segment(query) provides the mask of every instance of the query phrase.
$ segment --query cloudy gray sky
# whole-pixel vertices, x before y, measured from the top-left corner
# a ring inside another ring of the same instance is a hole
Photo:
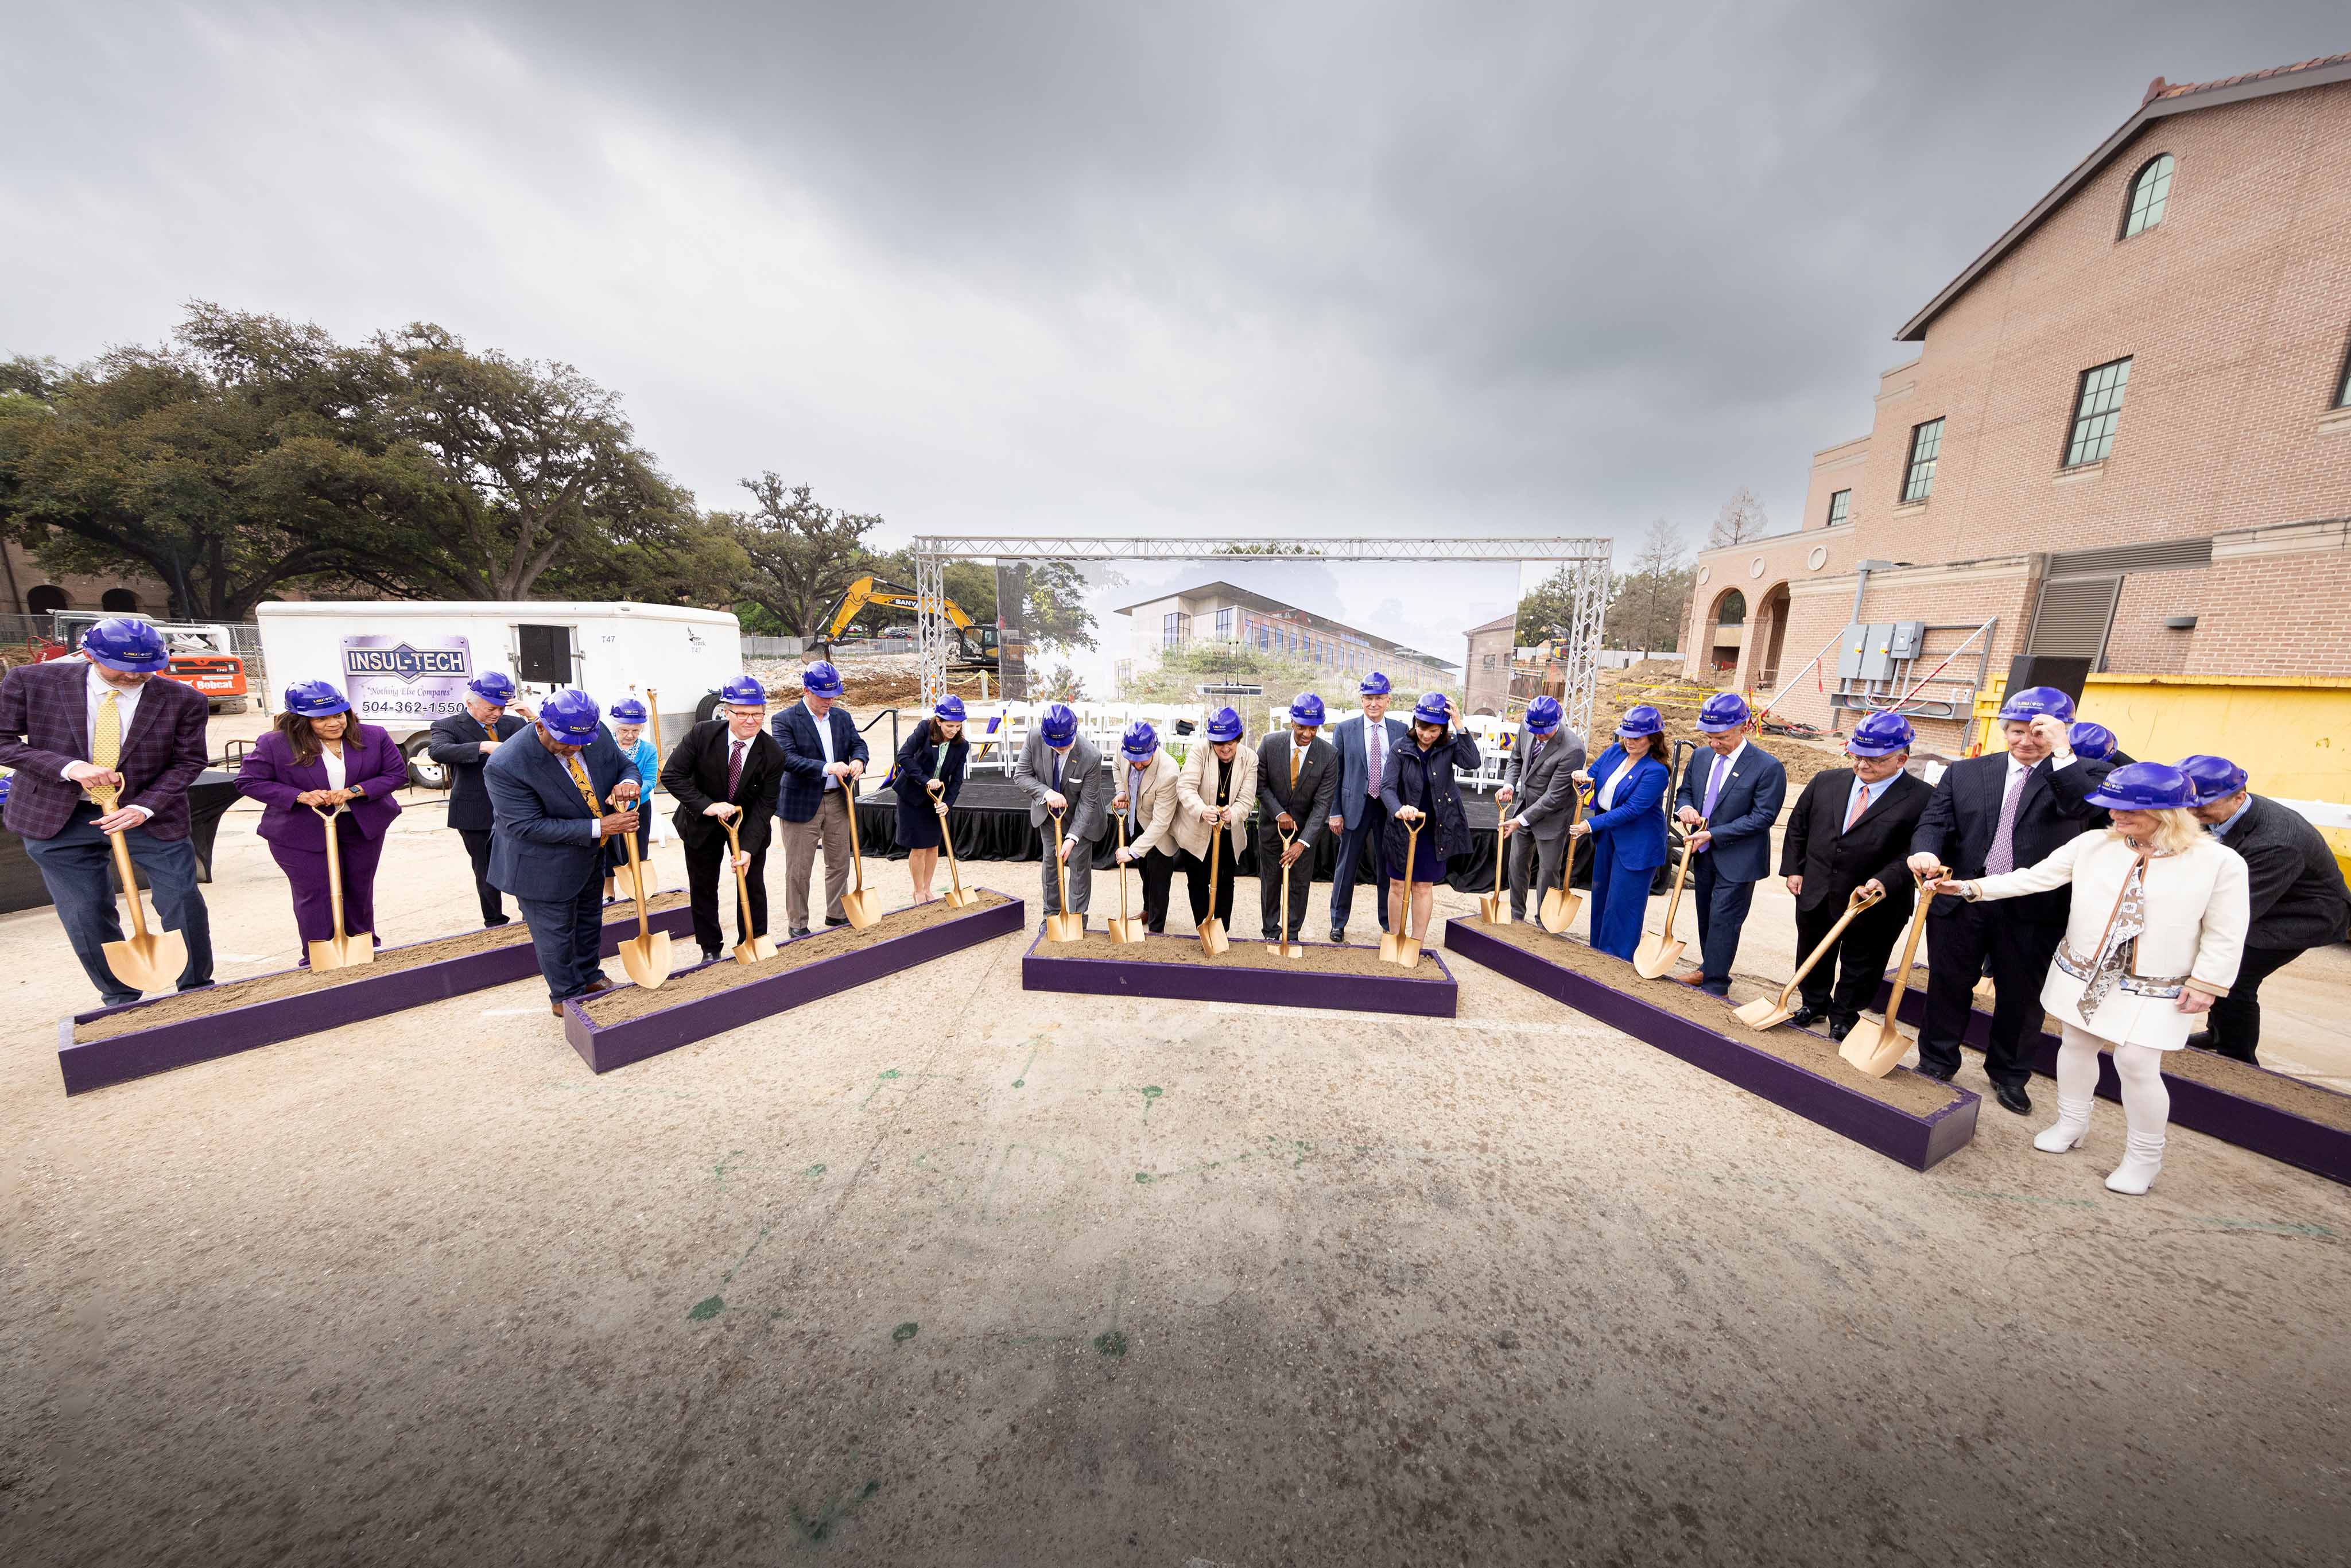
[[[2148,78],[2203,79],[2351,48],[2351,16],[2337,0],[2148,4],[1506,5],[764,4],[52,5],[0,5],[0,350],[66,357],[163,336],[188,298],[309,318],[347,337],[423,318],[516,355],[569,360],[622,392],[644,440],[708,505],[732,505],[734,480],[769,466],[910,531],[1601,533],[1630,538],[1662,514],[1697,537],[1734,485],[1753,485],[1782,527],[1795,523],[1810,451],[1866,430],[1874,373],[1901,358],[1892,330],[2135,108]]]

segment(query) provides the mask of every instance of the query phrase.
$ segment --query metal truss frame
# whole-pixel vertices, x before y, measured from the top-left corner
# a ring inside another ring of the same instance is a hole
[[[1597,654],[1611,578],[1613,541],[1605,538],[1465,538],[1416,540],[1387,538],[1147,537],[1105,538],[1023,536],[918,536],[912,541],[915,565],[921,673],[920,699],[927,710],[946,695],[949,642],[943,570],[947,559],[1164,560],[1199,559],[1374,561],[1443,560],[1561,562],[1570,570],[1573,611],[1564,676],[1567,722],[1588,737],[1598,677]]]

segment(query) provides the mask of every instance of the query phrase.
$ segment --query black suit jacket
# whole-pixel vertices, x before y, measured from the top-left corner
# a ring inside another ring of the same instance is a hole
[[[1810,911],[1829,901],[1841,906],[1855,890],[1874,877],[1884,884],[1887,896],[1879,908],[1896,912],[1895,917],[1907,920],[1915,897],[1915,882],[1906,863],[1917,824],[1934,790],[1907,773],[1897,775],[1848,832],[1843,828],[1855,774],[1844,768],[1818,774],[1806,786],[1790,814],[1783,836],[1780,874],[1803,877],[1799,907]]]
[[[527,721],[511,713],[499,716],[494,734],[462,708],[434,721],[426,751],[434,761],[449,769],[452,780],[447,807],[447,825],[461,830],[488,831],[494,826],[494,812],[484,781],[483,769],[490,756],[479,749],[483,740],[504,741],[526,727]]]
[[[1258,780],[1261,801],[1260,833],[1278,839],[1277,817],[1286,810],[1297,824],[1296,836],[1311,847],[1328,835],[1327,818],[1334,812],[1341,760],[1334,747],[1318,736],[1304,751],[1295,789],[1290,784],[1290,732],[1285,727],[1259,743]]]
[[[2343,940],[2351,919],[2351,901],[2342,872],[2320,831],[2291,808],[2252,794],[2244,813],[2220,842],[2240,853],[2247,863],[2251,922],[2246,938],[2247,946],[2275,949],[2303,949]]]
[[[1959,879],[1981,878],[1998,824],[2011,761],[2005,750],[1951,763],[1932,793],[1912,837],[1911,853],[1935,853]],[[2084,801],[2112,769],[2109,763],[2078,758],[2064,769],[2054,769],[2046,758],[2032,767],[2022,787],[2011,841],[2016,870],[2034,864],[2102,821],[2105,814]],[[2064,925],[2070,908],[2070,888],[2004,900],[2000,912],[2021,923]],[[1937,901],[1932,917],[1950,918],[1968,906],[1967,901],[1952,898]]]
[[[704,813],[712,802],[726,799],[729,751],[734,742],[723,716],[695,724],[659,769],[659,784],[679,803],[672,820],[687,849],[701,853],[726,849],[726,827]],[[733,800],[743,810],[736,824],[740,847],[746,854],[758,853],[768,845],[783,772],[783,752],[772,736],[762,729],[750,739]]]

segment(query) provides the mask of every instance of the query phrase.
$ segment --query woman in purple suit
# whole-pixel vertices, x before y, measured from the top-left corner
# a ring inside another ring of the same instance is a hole
[[[265,809],[258,830],[292,886],[296,919],[308,966],[308,944],[334,936],[324,821],[318,812],[337,804],[346,808],[334,816],[346,932],[373,932],[372,887],[385,831],[401,808],[392,794],[408,781],[406,761],[385,730],[357,723],[342,693],[326,682],[303,680],[286,688],[284,711],[244,758],[236,783],[241,793],[261,802]]]

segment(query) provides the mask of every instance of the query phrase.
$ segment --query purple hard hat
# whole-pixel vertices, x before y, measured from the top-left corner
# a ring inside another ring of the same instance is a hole
[[[1557,729],[1562,718],[1562,707],[1558,700],[1545,694],[1531,699],[1524,714],[1525,724],[1531,735],[1541,737],[1550,735]]]
[[[2199,754],[2184,758],[2178,766],[2195,788],[2198,804],[2208,804],[2229,797],[2246,788],[2248,778],[2246,770],[2226,758],[2211,755]]]
[[[1210,715],[1206,727],[1206,734],[1211,743],[1238,742],[1245,731],[1242,718],[1235,709],[1227,706],[1219,708]]]
[[[768,695],[762,683],[754,676],[739,675],[726,682],[719,691],[720,702],[726,706],[758,706],[764,709],[768,701]]]
[[[1041,731],[1048,745],[1057,748],[1072,745],[1078,730],[1078,721],[1074,711],[1065,704],[1056,703],[1049,706],[1041,721]]]
[[[2069,732],[2069,745],[2077,755],[2091,760],[2101,760],[2112,755],[2117,748],[2118,739],[2109,728],[2093,722],[2083,721],[2073,724]]]
[[[800,674],[805,694],[821,698],[839,698],[845,688],[838,668],[828,661],[819,661],[805,667]]]
[[[1290,709],[1290,718],[1294,725],[1319,727],[1325,722],[1325,710],[1322,699],[1317,695],[1310,692],[1301,694],[1294,698]]]
[[[577,688],[566,688],[553,693],[538,707],[539,723],[560,744],[584,746],[596,738],[602,716],[599,704],[587,693]]]
[[[1614,732],[1617,737],[1627,738],[1640,738],[1660,735],[1664,729],[1658,709],[1649,705],[1637,705],[1627,711]]]
[[[1857,757],[1880,758],[1908,748],[1915,740],[1915,728],[1906,717],[1894,712],[1876,712],[1869,715],[1858,723],[1846,743],[1846,751]]]
[[[2110,810],[2145,810],[2189,808],[2199,803],[2197,784],[2181,768],[2160,763],[2140,762],[2116,768],[2086,798],[2087,803]]]
[[[943,697],[934,709],[934,718],[943,722],[961,723],[967,719],[967,708],[958,695],[949,695]]]
[[[1415,723],[1442,726],[1449,723],[1449,703],[1443,693],[1433,691],[1423,694],[1415,706],[1413,718]]]
[[[2034,686],[2014,693],[2006,698],[1997,716],[2001,722],[2024,722],[2037,716],[2050,716],[2070,724],[2074,716],[2075,706],[2072,698],[2057,688],[2049,686]]]
[[[1137,721],[1128,726],[1122,735],[1121,748],[1123,755],[1131,761],[1141,762],[1151,757],[1158,749],[1158,737],[1153,726],[1146,722]]]
[[[120,673],[153,674],[169,670],[169,652],[163,635],[150,622],[127,617],[114,617],[97,622],[83,633],[79,650],[92,662]]]
[[[1736,694],[1725,692],[1708,698],[1700,710],[1698,728],[1706,733],[1719,734],[1745,727],[1750,717],[1749,705]]]
[[[351,706],[344,694],[331,684],[322,680],[304,680],[290,684],[283,692],[286,708],[302,717],[316,718],[350,711]]]
[[[511,678],[502,671],[483,671],[467,683],[466,689],[480,699],[499,706],[508,706],[516,700],[517,689]]]
[[[606,711],[608,718],[615,724],[642,725],[647,722],[648,711],[644,703],[632,695],[614,701]]]
[[[1374,670],[1359,683],[1359,693],[1364,695],[1386,695],[1392,690],[1389,679],[1381,672]]]

